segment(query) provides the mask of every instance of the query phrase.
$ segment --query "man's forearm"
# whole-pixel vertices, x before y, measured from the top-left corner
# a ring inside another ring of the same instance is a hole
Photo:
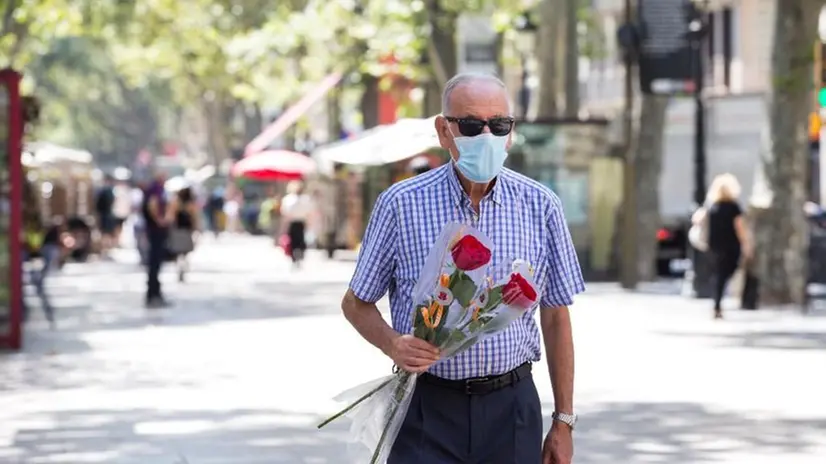
[[[555,411],[573,415],[574,361],[574,350],[571,324],[569,311],[567,307],[542,308],[540,317],[548,364],[555,403]]]
[[[401,335],[386,323],[375,304],[362,301],[357,298],[349,289],[342,302],[342,309],[345,317],[363,338],[389,356],[393,341]]]

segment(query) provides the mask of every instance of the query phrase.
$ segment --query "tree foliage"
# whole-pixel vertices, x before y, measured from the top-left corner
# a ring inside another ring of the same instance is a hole
[[[214,132],[231,128],[232,114],[254,107],[276,109],[292,103],[331,71],[344,73],[346,85],[359,86],[367,82],[358,76],[381,76],[389,71],[419,82],[432,81],[436,73],[434,58],[455,62],[455,53],[444,43],[434,45],[435,37],[453,38],[459,13],[487,13],[500,32],[509,33],[515,17],[534,8],[540,0],[343,0],[336,2],[321,0],[245,0],[0,0],[2,31],[0,50],[1,64],[23,69],[36,90],[49,98],[44,109],[51,121],[72,113],[86,121],[84,129],[66,129],[77,122],[46,126],[77,143],[110,146],[109,140],[125,137],[144,142],[146,138],[111,127],[113,121],[128,117],[129,111],[149,107],[155,121],[159,112],[193,107],[212,116]],[[223,134],[223,151],[232,143],[230,134]],[[95,56],[80,56],[81,51]]]

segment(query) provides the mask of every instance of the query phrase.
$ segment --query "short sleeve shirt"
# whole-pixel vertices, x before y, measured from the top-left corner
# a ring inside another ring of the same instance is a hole
[[[550,189],[516,172],[506,169],[499,175],[492,189],[481,201],[479,215],[472,209],[469,197],[462,189],[452,163],[441,167],[394,185],[380,195],[372,213],[363,241],[357,265],[350,287],[356,296],[363,301],[376,302],[389,292],[392,324],[399,333],[410,333],[412,329],[412,291],[431,248],[446,224],[453,222],[465,223],[474,226],[491,239],[494,245],[491,269],[495,280],[503,279],[510,270],[506,264],[518,258],[529,262],[535,270],[535,280],[541,288],[540,306],[546,310],[573,304],[573,297],[585,289],[577,256],[564,216],[561,201]],[[460,379],[500,374],[509,371],[527,361],[539,361],[541,353],[540,333],[534,317],[537,308],[533,308],[501,333],[450,359],[442,360],[430,369],[433,374],[445,378]]]

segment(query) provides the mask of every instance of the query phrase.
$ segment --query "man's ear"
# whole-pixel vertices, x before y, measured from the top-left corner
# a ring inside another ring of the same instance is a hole
[[[446,118],[442,115],[438,115],[434,120],[434,127],[437,133],[440,138],[448,136],[447,123]]]
[[[434,126],[441,146],[446,149],[450,149],[450,139],[451,141],[450,133],[448,129],[447,122],[444,116],[439,115],[435,118],[434,122]]]

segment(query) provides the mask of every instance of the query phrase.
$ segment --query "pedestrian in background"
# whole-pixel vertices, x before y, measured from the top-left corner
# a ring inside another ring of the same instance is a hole
[[[287,235],[289,239],[290,251],[290,255],[295,267],[299,267],[303,259],[307,246],[306,242],[307,224],[314,212],[315,208],[313,200],[304,190],[304,184],[300,181],[291,181],[287,186],[287,195],[282,199],[280,211],[282,218],[282,229]]]
[[[714,318],[719,319],[723,317],[721,304],[727,285],[741,264],[741,259],[750,260],[753,251],[746,228],[741,207],[738,203],[741,187],[736,177],[727,173],[715,177],[707,193],[705,205],[705,209],[708,231],[708,246],[712,261],[714,278],[713,301]],[[695,217],[695,221],[704,219],[700,217]]]
[[[200,228],[197,202],[191,187],[184,187],[178,191],[169,204],[166,213],[166,222],[171,225],[167,244],[169,252],[175,256],[178,272],[178,282],[185,282],[185,276],[189,269],[188,256],[194,249],[195,241],[195,234]]]
[[[146,308],[155,309],[168,306],[168,302],[163,296],[159,276],[162,265],[167,253],[166,242],[167,242],[169,221],[165,217],[167,201],[164,188],[165,176],[162,172],[157,172],[144,193],[142,207],[148,247],[147,260],[147,288],[145,302]]]
[[[130,216],[132,209],[131,189],[125,181],[118,180],[114,185],[112,190],[113,196],[113,201],[112,212],[116,225],[113,243],[113,247],[120,247],[122,238],[122,234],[124,226]]]
[[[258,227],[272,238],[275,245],[278,246],[279,240],[279,236],[281,229],[281,222],[280,211],[281,201],[274,188],[270,188],[267,197],[261,204],[258,219]]]
[[[101,256],[107,259],[110,249],[115,247],[118,223],[114,213],[115,198],[114,185],[114,180],[110,175],[106,175],[103,187],[98,192],[95,201],[95,207],[97,215],[99,230],[101,234]]]
[[[143,212],[143,204],[144,194],[149,185],[143,181],[137,181],[131,191],[132,213],[133,240],[134,239],[136,248],[139,254],[140,264],[143,266],[148,266],[148,238],[146,234],[146,224]]]

